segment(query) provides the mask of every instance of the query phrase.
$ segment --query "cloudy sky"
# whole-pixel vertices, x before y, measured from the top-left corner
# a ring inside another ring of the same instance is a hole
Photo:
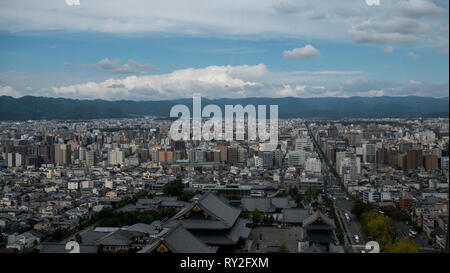
[[[108,0],[0,0],[0,95],[19,97],[26,95],[86,99],[117,99],[148,100],[173,99],[198,95],[210,98],[237,97],[287,97],[411,96],[448,97],[449,87],[449,0],[202,0],[128,1]]]

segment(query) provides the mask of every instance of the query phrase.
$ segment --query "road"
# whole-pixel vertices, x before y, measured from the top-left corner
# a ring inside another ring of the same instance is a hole
[[[70,241],[75,241],[75,236],[77,233],[81,235],[82,235],[87,232],[94,229],[95,225],[95,223],[90,226],[89,226],[82,230],[66,238],[59,243],[66,243]]]
[[[344,191],[329,167],[328,166],[325,158],[322,157],[318,147],[314,145],[317,153],[319,154],[322,165],[322,173],[325,178],[325,193],[333,200],[336,213],[342,226],[344,234],[344,248],[346,252],[355,253],[360,253],[361,249],[363,249],[367,240],[363,233],[360,225],[355,216],[351,212],[353,201],[347,198],[347,194]],[[346,212],[352,221],[347,222],[345,215]],[[359,236],[359,241],[355,241],[355,235]]]
[[[392,220],[392,224],[393,224],[396,230],[396,236],[400,238],[405,237],[409,237],[409,230],[413,229],[414,228],[405,222],[402,222],[394,220]],[[426,253],[432,253],[437,252],[428,244],[428,240],[426,238],[425,239],[423,234],[417,234],[414,238],[415,243],[418,245],[420,251]]]
[[[322,172],[326,179],[325,193],[334,200],[334,205],[336,209],[336,213],[340,219],[341,222],[344,226],[345,237],[344,242],[344,249],[349,249],[349,245],[363,245],[368,241],[362,230],[360,225],[355,216],[351,214],[351,212],[353,201],[347,198],[346,194],[334,175],[329,168],[325,158],[323,158],[319,150],[320,148],[315,145],[313,145],[319,155],[322,165]],[[396,231],[396,236],[401,238],[402,237],[409,236],[409,230],[413,228],[405,222],[403,222],[392,220],[392,222]],[[426,253],[435,252],[428,243],[428,241],[423,234],[419,234],[413,239],[419,247],[420,251]],[[349,214],[351,220],[348,224],[346,220],[345,213]],[[354,235],[359,235],[359,242],[355,241]],[[357,248],[353,248],[353,252],[359,252]],[[310,137],[313,137],[310,131]]]

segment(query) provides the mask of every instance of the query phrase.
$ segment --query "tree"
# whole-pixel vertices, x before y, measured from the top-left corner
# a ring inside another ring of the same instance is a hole
[[[183,192],[179,198],[179,200],[183,201],[188,202],[198,193],[196,192]]]
[[[254,224],[255,224],[259,223],[261,219],[261,215],[260,211],[256,208],[255,208],[252,213],[252,219]]]
[[[182,181],[177,179],[178,180],[176,180],[169,182],[163,186],[163,193],[170,196],[180,196],[183,192],[184,185],[183,185]]]
[[[394,228],[389,217],[379,215],[377,209],[372,209],[372,210],[362,213],[360,218],[360,222],[363,229],[365,233],[379,243],[381,251],[385,252],[391,249],[393,241],[394,235]]]
[[[366,212],[372,211],[375,207],[372,204],[368,203],[364,203],[359,200],[355,202],[354,201],[351,211],[352,215],[353,214],[358,218],[360,218],[363,213]]]
[[[264,216],[262,220],[263,223],[268,225],[272,225],[274,221],[274,219],[272,215],[268,215],[270,216]]]
[[[296,198],[296,197],[298,194],[299,193],[297,187],[289,187],[288,193],[292,198]]]
[[[309,201],[316,199],[319,193],[319,191],[318,190],[311,187],[310,187],[306,190],[305,194],[305,198],[308,202]]]
[[[75,236],[76,243],[77,241],[80,245],[82,242],[82,238],[80,234],[78,232]]]
[[[395,253],[419,253],[419,249],[416,243],[412,240],[407,237],[403,237],[402,239],[397,239],[392,246],[386,250],[386,252]]]
[[[244,209],[243,209],[240,214],[240,217],[243,218],[249,219],[250,217],[250,212],[248,210]]]

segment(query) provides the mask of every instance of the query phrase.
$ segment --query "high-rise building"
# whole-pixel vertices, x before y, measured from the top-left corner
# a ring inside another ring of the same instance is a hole
[[[306,156],[305,152],[295,151],[293,151],[288,153],[288,165],[291,167],[301,167],[304,165]]]
[[[65,144],[56,144],[54,145],[55,165],[63,166],[67,165],[71,163],[71,151],[69,146]]]
[[[398,150],[390,149],[388,152],[388,162],[389,166],[395,167],[400,165],[398,163],[398,159],[399,153],[398,155]]]
[[[307,150],[311,151],[313,147],[313,145],[311,141],[307,138],[297,138],[295,142],[295,151],[302,151]]]
[[[10,167],[14,167],[23,166],[24,164],[24,157],[22,154],[18,153],[12,153],[12,152],[7,154],[7,166]]]
[[[438,156],[434,155],[425,155],[424,158],[424,166],[426,170],[434,170],[439,168],[438,163]]]
[[[305,171],[307,171],[315,173],[320,173],[321,171],[321,163],[320,159],[313,157],[311,157],[307,159],[305,165]]]
[[[220,152],[220,161],[222,162],[226,162],[228,159],[228,155],[227,150],[228,152],[228,147],[225,145],[217,145],[217,148]]]
[[[265,168],[269,168],[267,169],[273,168],[273,152],[269,151],[264,151],[263,153],[262,151],[263,167]]]
[[[363,151],[363,155],[364,163],[376,163],[376,144],[365,143],[363,144],[362,145]]]
[[[111,165],[118,165],[123,163],[124,161],[124,153],[122,150],[118,149],[113,149],[115,150],[110,150],[108,153],[108,164]]]
[[[161,150],[158,152],[159,156],[159,162],[168,163],[173,163],[174,161],[174,156],[172,151],[169,151],[166,149],[162,150]]]
[[[406,168],[409,169],[416,169],[419,167],[423,167],[423,161],[422,150],[416,149],[409,149],[407,153],[407,164]]]
[[[94,151],[90,150],[89,150],[85,152],[86,157],[85,162],[86,160],[86,166],[90,167],[94,167],[95,165],[95,155]]]
[[[248,153],[247,149],[240,147],[238,149],[238,161],[239,163],[243,163],[247,161]]]
[[[276,149],[273,151],[273,155],[274,167],[281,167],[283,162],[283,153],[280,149]]]
[[[227,151],[227,161],[231,164],[238,163],[238,147],[229,147]]]

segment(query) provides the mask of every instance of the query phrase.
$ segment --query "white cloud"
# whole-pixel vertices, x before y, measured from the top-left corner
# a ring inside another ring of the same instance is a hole
[[[441,14],[443,10],[448,12],[448,5],[437,3],[442,7],[425,0],[398,1],[390,0],[366,0],[373,6],[368,6],[365,0],[357,0],[335,1],[337,0],[309,1],[279,0],[214,1],[213,5],[207,0],[188,1],[184,0],[147,1],[135,0],[122,1],[110,0],[82,1],[80,6],[68,6],[62,0],[16,0],[14,1],[3,1],[0,11],[0,31],[11,32],[29,32],[42,31],[46,33],[53,31],[63,32],[96,32],[118,34],[158,35],[163,34],[187,35],[205,37],[236,38],[255,39],[273,37],[313,39],[346,40],[350,37],[354,41],[360,43],[394,43],[419,42],[433,37],[422,37],[432,33],[406,33],[399,31],[360,29],[363,20],[378,24],[389,21],[393,18],[407,17],[417,20],[433,29],[448,25],[448,16],[434,16]]]
[[[429,29],[418,20],[403,18],[399,17],[388,21],[370,21],[372,20],[365,21],[349,29],[348,33],[354,42],[361,43],[374,43],[378,44],[395,43],[409,43],[419,41],[419,35],[424,33]]]
[[[300,7],[297,6],[286,2],[281,2],[273,5],[273,9],[278,12],[281,13],[289,14],[290,13],[296,13],[301,11]]]
[[[423,0],[409,0],[405,1],[401,1],[396,4],[395,9],[404,15],[416,18],[424,16],[432,16],[441,15],[445,13],[445,9],[439,7],[434,3]]]
[[[21,93],[15,90],[10,86],[1,86],[0,84],[0,96],[11,96],[17,98],[22,96]]]
[[[379,6],[380,4],[380,0],[365,0],[366,4],[369,6]]]
[[[235,96],[242,97],[250,90],[261,85],[260,83],[242,79],[244,78],[261,77],[266,71],[265,65],[249,66],[210,66],[205,68],[197,69],[188,68],[188,69],[177,70],[168,74],[144,76],[130,76],[123,79],[111,79],[101,82],[90,82],[81,84],[52,88],[56,95],[66,96],[95,97],[105,99],[114,99],[126,97],[132,99],[172,99],[191,96],[198,93],[214,98],[221,97],[231,97]]]
[[[314,58],[320,56],[320,51],[315,48],[311,45],[308,44],[302,48],[295,48],[291,50],[287,50],[283,51],[283,57],[286,59],[294,59],[298,60],[309,59]]]
[[[141,64],[133,60],[129,60],[128,63],[121,64],[120,59],[109,60],[111,59],[107,58],[101,60],[95,64],[91,65],[74,65],[69,62],[64,62],[64,66],[68,67],[87,68],[96,70],[100,70],[108,73],[131,74],[135,74],[142,73],[159,71],[159,69],[151,64],[147,63],[145,64]]]
[[[307,96],[324,90],[317,87],[317,83],[334,83],[349,79],[360,77],[363,71],[307,71],[275,72],[269,71],[264,64],[251,66],[246,65],[234,66],[211,66],[195,69],[191,68],[176,70],[171,73],[154,75],[138,76],[132,76],[117,79],[113,78],[102,81],[94,81],[80,84],[56,86],[51,89],[52,96],[77,98],[126,99],[146,100],[173,99],[187,97],[197,94],[210,98],[254,97]]]
[[[66,4],[69,6],[79,6],[80,4],[80,0],[65,0]]]
[[[430,84],[414,82],[402,83],[371,81],[364,78],[362,71],[305,71],[275,72],[268,70],[264,64],[250,66],[246,65],[236,66],[210,66],[203,68],[190,68],[177,70],[167,74],[131,76],[123,78],[112,78],[101,81],[94,81],[69,85],[61,85],[40,93],[48,96],[85,99],[98,99],[115,100],[119,99],[142,100],[154,100],[188,98],[197,95],[212,99],[217,98],[268,97],[320,97],[376,96],[386,95],[395,96],[410,95],[427,96],[444,96],[448,90],[448,84]]]
[[[383,51],[388,54],[393,53],[395,49],[391,46],[386,46],[388,47],[385,47]]]

